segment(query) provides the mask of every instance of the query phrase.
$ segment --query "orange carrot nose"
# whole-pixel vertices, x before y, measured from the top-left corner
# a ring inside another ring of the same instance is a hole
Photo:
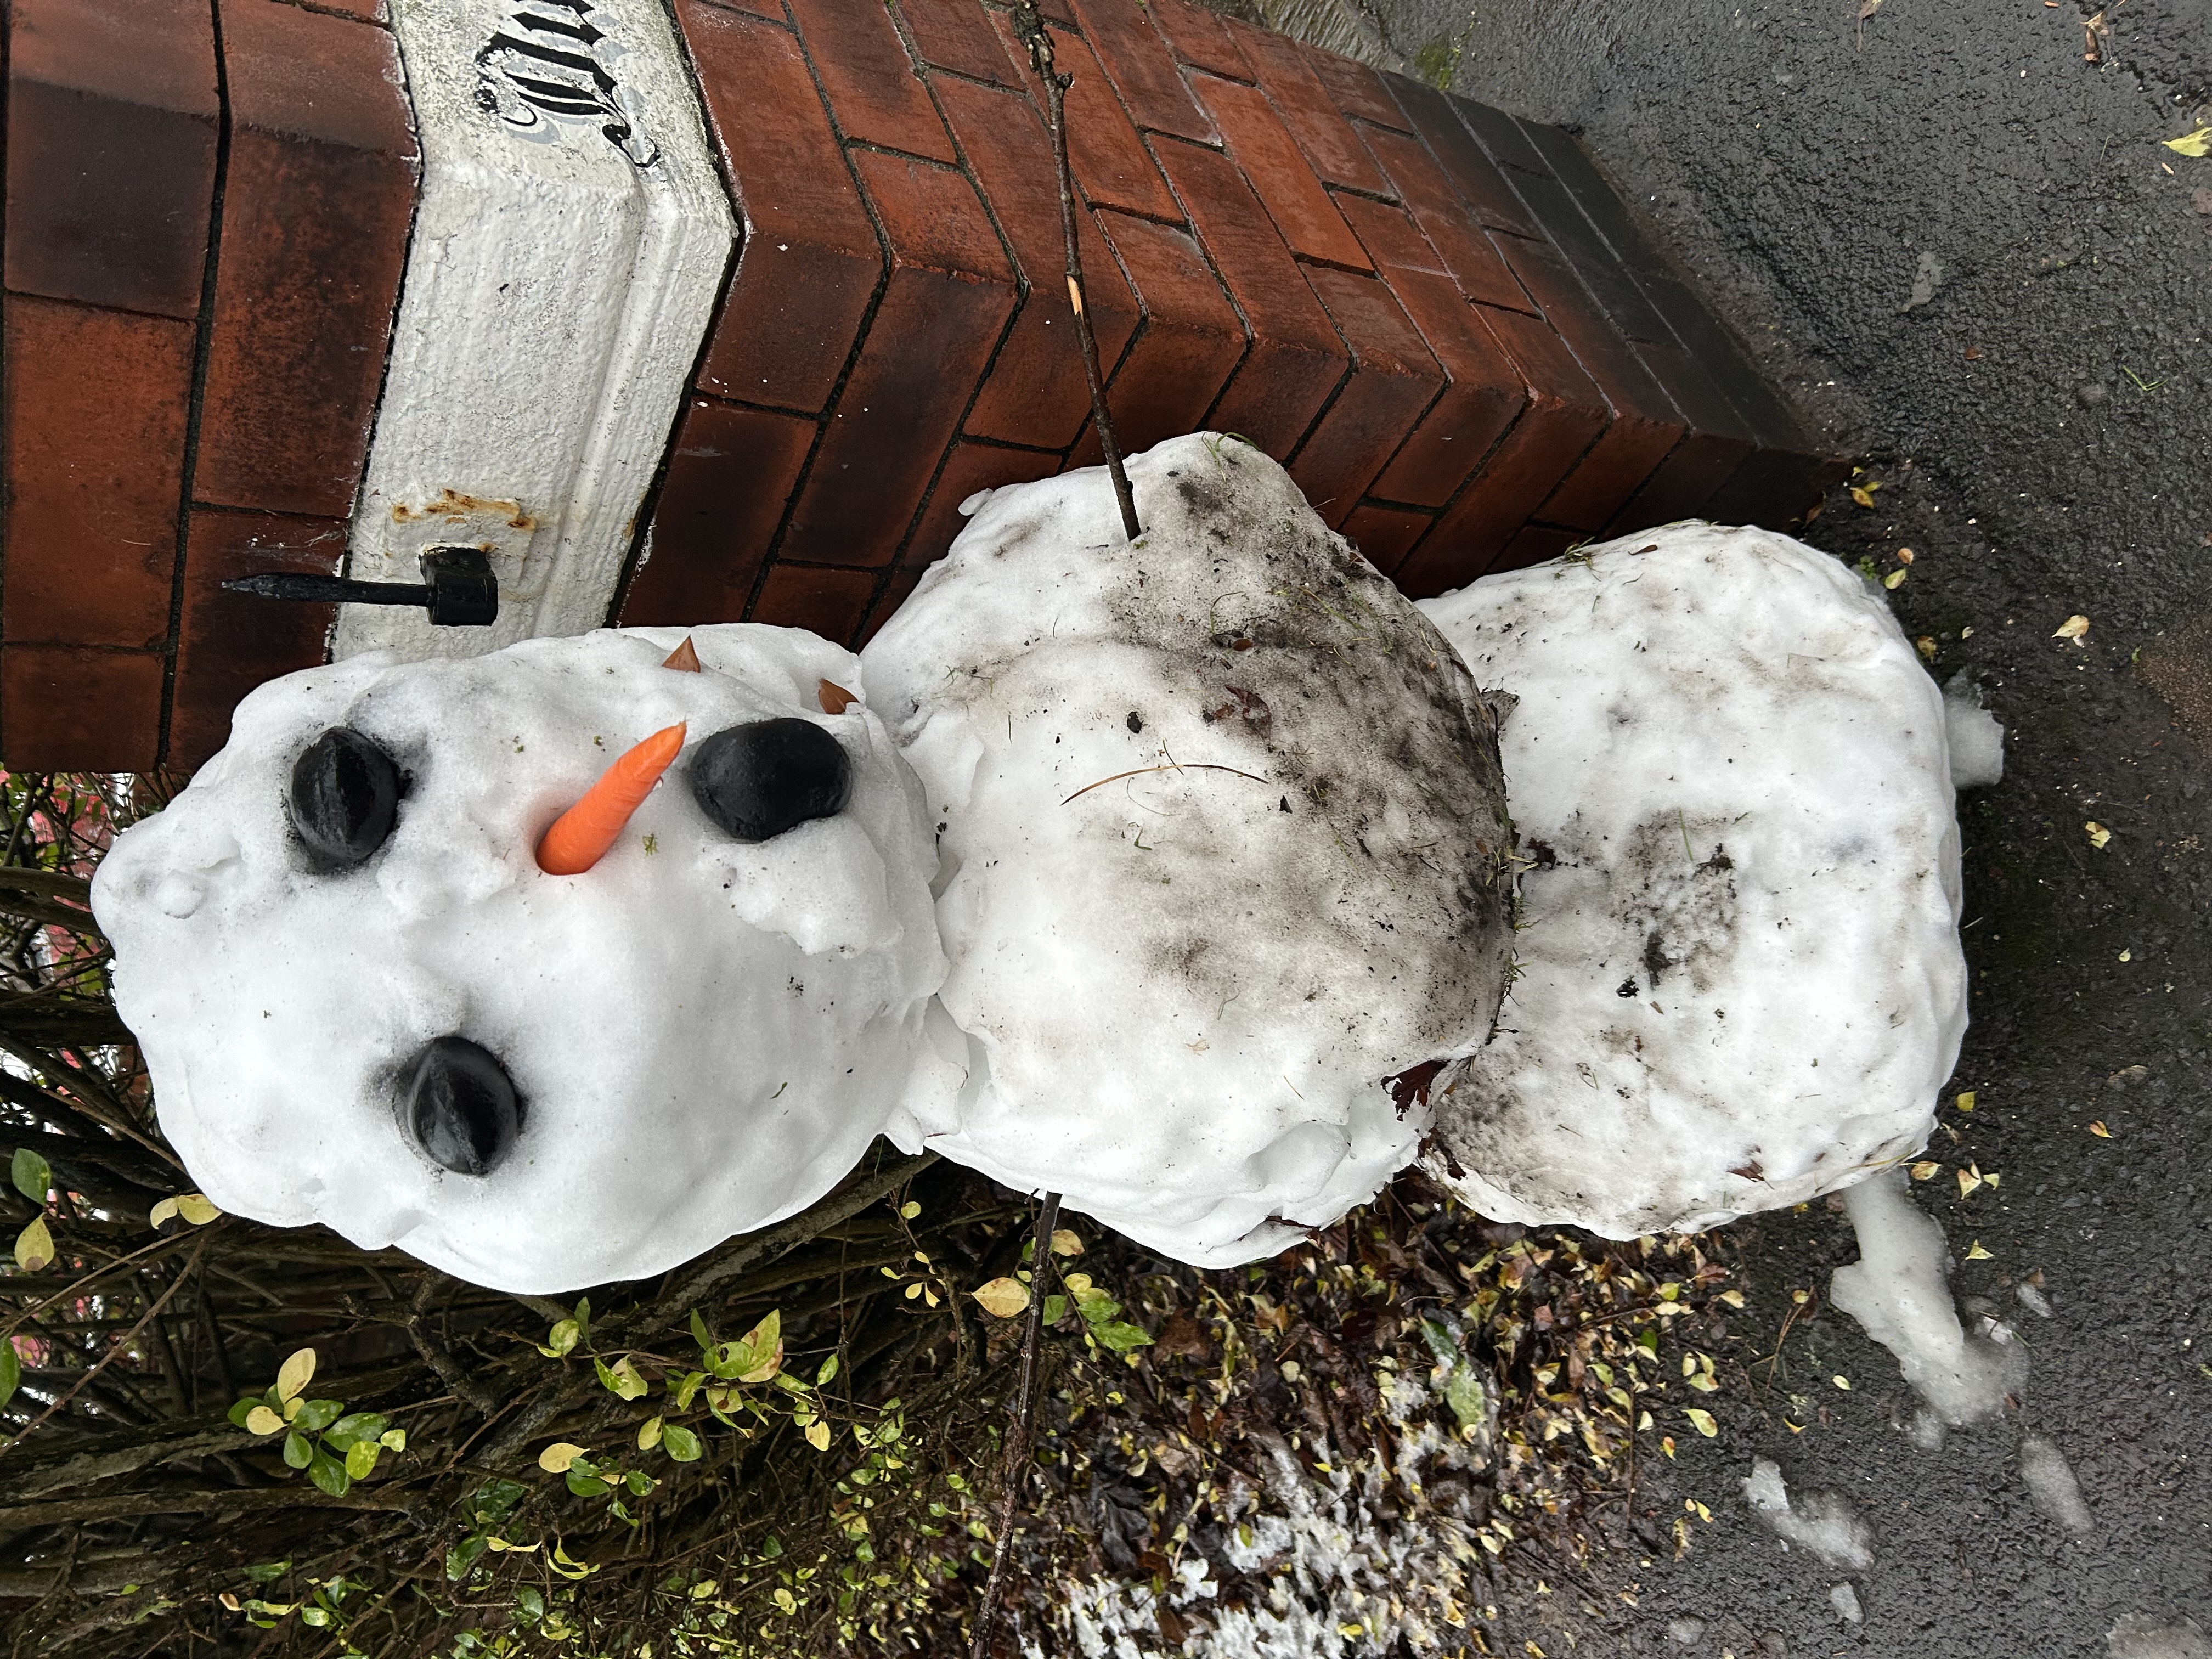
[[[587,872],[605,854],[623,832],[630,817],[681,751],[686,735],[686,724],[680,723],[654,733],[619,757],[576,804],[562,814],[547,830],[536,848],[537,862],[545,873],[565,876]]]

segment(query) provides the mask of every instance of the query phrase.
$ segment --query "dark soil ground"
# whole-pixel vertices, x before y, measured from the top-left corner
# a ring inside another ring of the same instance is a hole
[[[1862,22],[1843,0],[1381,0],[1371,18],[1404,60],[1452,74],[1455,90],[1577,130],[1766,364],[1881,485],[1869,510],[1838,490],[1808,539],[1887,574],[1916,556],[1893,602],[1909,635],[1933,636],[1938,678],[1970,674],[2009,732],[2004,782],[1961,798],[1974,1019],[1929,1156],[1944,1168],[1913,1188],[1966,1261],[1953,1281],[1968,1305],[2017,1317],[2034,1358],[2021,1409],[1928,1453],[1901,1431],[1913,1403],[1893,1359],[1840,1314],[1800,1317],[1771,1361],[1794,1289],[1825,1297],[1828,1272],[1856,1255],[1845,1218],[1823,1205],[1736,1228],[1751,1304],[1726,1344],[1717,1439],[1678,1432],[1678,1457],[1645,1477],[1638,1509],[1655,1542],[1693,1502],[1692,1549],[1617,1553],[1582,1585],[1515,1585],[1503,1610],[1510,1651],[1770,1655],[2176,1656],[2203,1653],[2185,1619],[2212,1631],[2212,167],[2161,144],[2212,119],[2212,11],[2199,0],[2125,0],[2097,15],[2075,0],[1890,0]],[[1846,1575],[1778,1546],[1739,1492],[1755,1455],[1777,1459],[1792,1486],[1844,1492],[1871,1525],[1877,1564],[1855,1583],[1863,1622],[1839,1615],[1829,1593]],[[2076,1538],[2033,1505],[2017,1458],[2023,1432],[2051,1439],[2077,1474],[2094,1528]],[[2023,1315],[2014,1287],[2038,1274],[2053,1317]],[[1962,1199],[1954,1172],[1968,1164],[2002,1179]],[[2166,1635],[2109,1637],[2130,1615]],[[2070,616],[2089,619],[2078,642],[2051,636]]]

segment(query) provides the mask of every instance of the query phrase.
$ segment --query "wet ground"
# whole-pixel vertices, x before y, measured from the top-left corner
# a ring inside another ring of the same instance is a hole
[[[2212,165],[2162,145],[2212,118],[2212,9],[2196,0],[2124,0],[2100,14],[2075,2],[1888,0],[1862,21],[1845,0],[1382,0],[1368,20],[1390,49],[1486,102],[1577,128],[1780,382],[1863,463],[1872,508],[1838,492],[1808,539],[1887,575],[1914,556],[1893,601],[1908,634],[1931,638],[1936,676],[1971,675],[2010,732],[2005,781],[1961,798],[1974,1020],[1917,1196],[1963,1258],[1953,1281],[1969,1309],[2017,1320],[2033,1364],[2020,1409],[1927,1452],[1905,1433],[1912,1403],[1893,1358],[1815,1299],[1772,1357],[1796,1291],[1825,1295],[1828,1271],[1856,1255],[1844,1217],[1823,1205],[1740,1227],[1751,1305],[1726,1338],[1717,1438],[1676,1428],[1677,1456],[1646,1479],[1638,1509],[1653,1549],[1541,1592],[1521,1584],[1502,1610],[1511,1652],[1885,1655],[2168,1659],[2211,1652],[2183,1620],[2212,1620]],[[1794,1489],[1835,1488],[1871,1526],[1875,1565],[1853,1574],[1780,1547],[1739,1491],[1754,1455],[1774,1458]],[[2050,1440],[2076,1473],[2092,1520],[2081,1536],[2037,1508],[2019,1467],[2024,1433]],[[2048,1298],[2048,1320],[2020,1304],[2022,1280]],[[1686,1514],[1692,1547],[1677,1560],[1671,1528]],[[1960,1169],[2000,1177],[1962,1197]]]

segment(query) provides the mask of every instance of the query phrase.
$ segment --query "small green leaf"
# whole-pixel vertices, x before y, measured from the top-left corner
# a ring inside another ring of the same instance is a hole
[[[230,1407],[228,1414],[229,1419],[234,1425],[243,1428],[246,1426],[247,1419],[252,1411],[264,1404],[263,1401],[258,1397],[240,1400]]]
[[[52,1184],[51,1165],[41,1154],[27,1147],[20,1147],[14,1152],[11,1162],[11,1178],[16,1189],[34,1204],[45,1206]]]
[[[591,1307],[588,1297],[580,1298],[572,1316],[584,1340],[588,1340],[591,1323]]]
[[[344,1450],[359,1442],[374,1442],[386,1432],[389,1425],[386,1417],[376,1413],[357,1413],[343,1416],[330,1427],[326,1437],[336,1449]]]
[[[54,1261],[56,1252],[50,1228],[42,1215],[33,1219],[20,1233],[15,1243],[14,1253],[19,1267],[27,1272],[37,1272]]]
[[[314,1455],[313,1448],[305,1437],[295,1432],[286,1435],[283,1447],[283,1460],[289,1467],[296,1470],[309,1468]]]
[[[671,1384],[671,1390],[677,1409],[681,1410],[688,1409],[701,1384],[705,1381],[705,1373],[695,1370],[686,1373],[680,1381]]]
[[[656,1483],[641,1471],[634,1470],[624,1473],[623,1482],[631,1493],[637,1496],[648,1495],[653,1489]]]
[[[356,1442],[344,1454],[343,1465],[346,1473],[353,1480],[364,1480],[373,1473],[379,1458],[380,1449],[375,1441]]]
[[[671,1424],[665,1426],[662,1431],[661,1443],[672,1460],[680,1462],[696,1462],[702,1455],[702,1443],[696,1433],[684,1425]]]
[[[21,1379],[21,1361],[12,1339],[0,1338],[0,1407],[4,1407],[17,1390]]]
[[[398,1452],[404,1452],[407,1443],[406,1431],[402,1429],[389,1429],[379,1437],[378,1443],[384,1449]]]
[[[696,1340],[702,1351],[710,1356],[716,1345],[710,1330],[697,1310],[693,1310],[690,1317],[690,1326]]]
[[[1153,1343],[1154,1338],[1135,1324],[1122,1322],[1095,1327],[1091,1333],[1102,1346],[1114,1352],[1121,1352]]]
[[[564,1357],[574,1349],[580,1337],[581,1328],[574,1318],[559,1321],[550,1328],[544,1348],[552,1357]]]
[[[573,1494],[586,1498],[604,1496],[611,1490],[611,1484],[572,1465],[566,1473],[565,1479],[568,1489]]]
[[[487,1547],[487,1539],[483,1534],[477,1534],[467,1538],[447,1552],[445,1560],[446,1571],[449,1580],[457,1582],[466,1577],[469,1568]]]
[[[817,1370],[814,1383],[818,1387],[827,1386],[839,1373],[840,1363],[837,1354],[832,1353]]]
[[[1064,1294],[1054,1293],[1045,1297],[1042,1319],[1048,1325],[1056,1325],[1066,1312],[1067,1298]]]
[[[293,1419],[293,1428],[299,1433],[312,1435],[319,1433],[335,1424],[344,1413],[343,1402],[328,1400],[307,1401]]]
[[[289,1559],[277,1561],[249,1565],[244,1570],[246,1577],[250,1583],[262,1584],[274,1581],[289,1571],[292,1564]]]
[[[536,1587],[525,1584],[517,1589],[516,1595],[516,1609],[526,1623],[535,1623],[544,1616],[545,1605],[542,1593]]]

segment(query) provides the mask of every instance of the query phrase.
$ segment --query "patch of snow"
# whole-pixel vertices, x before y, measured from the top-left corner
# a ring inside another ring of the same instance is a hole
[[[2056,1446],[2039,1435],[2028,1434],[2022,1438],[2019,1454],[2021,1473],[2039,1511],[2079,1537],[2094,1531],[2094,1522],[2073,1470]]]
[[[1777,1462],[1758,1457],[1750,1475],[1741,1482],[1742,1492],[1761,1519],[1785,1544],[1804,1547],[1829,1565],[1863,1574],[1874,1562],[1870,1530],[1849,1498],[1839,1492],[1824,1490],[1802,1493],[1793,1500]]]
[[[1963,671],[1943,685],[1943,704],[1951,778],[1954,789],[1991,787],[2002,780],[2004,727],[1982,703],[1980,694]]]
[[[1857,1236],[1861,1259],[1834,1272],[1829,1299],[1899,1359],[1903,1375],[1945,1423],[1963,1425],[1995,1416],[2024,1386],[2029,1364],[2024,1348],[1966,1334],[1947,1284],[1950,1267],[1941,1226],[1911,1203],[1902,1170],[1885,1170],[1846,1190],[1844,1200]]]
[[[1855,1625],[1863,1622],[1863,1610],[1856,1589],[1850,1582],[1846,1581],[1831,1587],[1827,1598],[1838,1614],[1847,1622]]]
[[[1703,1227],[1820,1195],[1922,1146],[1966,1024],[1966,973],[1958,939],[1959,849],[1942,699],[1883,602],[1832,559],[1775,532],[1693,524],[1644,533],[1422,603],[1482,682],[1517,697],[1500,744],[1523,854],[1517,969],[1494,1042],[1437,1082],[1435,1147],[1424,1166],[1486,1215],[1530,1223],[1571,1223],[1613,1237]]]
[[[2040,1318],[2048,1319],[2053,1316],[2052,1304],[2045,1293],[2036,1286],[2023,1281],[2015,1287],[2015,1295],[2021,1304]]]
[[[967,1085],[915,1103],[901,1145],[929,1146],[1020,1190],[1042,1189],[1169,1256],[1214,1267],[1265,1257],[1369,1198],[1415,1154],[1428,1113],[1411,1097],[1401,1112],[1383,1080],[1415,1065],[1468,1053],[1487,1036],[1506,981],[1510,842],[1492,716],[1437,629],[1316,514],[1279,465],[1240,441],[1206,433],[1166,441],[1127,464],[1144,533],[1128,544],[1103,468],[994,489],[862,657],[869,694],[924,781],[944,860],[938,915],[951,968],[935,1034]]]
[[[1174,1650],[1183,1659],[1342,1659],[1389,1651],[1401,1640],[1413,1652],[1464,1650],[1471,1565],[1484,1559],[1474,1530],[1484,1517],[1463,1479],[1488,1471],[1487,1440],[1479,1433],[1451,1433],[1429,1419],[1433,1395],[1418,1379],[1384,1374],[1377,1378],[1387,1416],[1398,1429],[1388,1472],[1374,1450],[1347,1464],[1322,1448],[1331,1469],[1308,1474],[1285,1443],[1268,1449],[1261,1487],[1232,1478],[1232,1504],[1239,1511],[1224,1529],[1224,1558],[1236,1571],[1265,1580],[1246,1607],[1224,1606],[1210,1564],[1189,1546],[1156,1596],[1150,1582],[1100,1579],[1065,1587],[1061,1617],[1084,1659],[1139,1659],[1170,1650],[1160,1634],[1158,1609],[1163,1603],[1176,1611],[1193,1633]],[[1386,1473],[1423,1499],[1414,1512],[1400,1515],[1386,1499]],[[1042,1659],[1033,1643],[1024,1649],[1030,1659]],[[1430,1502],[1423,1476],[1441,1498]]]
[[[395,1245],[459,1277],[513,1292],[546,1293],[653,1274],[811,1203],[849,1170],[894,1114],[920,1056],[923,1013],[944,973],[928,885],[935,865],[916,781],[866,707],[825,715],[818,682],[859,685],[857,659],[802,630],[734,624],[690,631],[703,672],[662,666],[683,629],[623,630],[527,641],[489,656],[408,664],[374,653],[264,684],[238,708],[230,741],[168,807],[122,835],[94,881],[94,912],[116,950],[115,999],[150,1066],[162,1128],[208,1197],[225,1210],[283,1226],[323,1222],[365,1249]],[[804,720],[835,738],[852,765],[844,808],[749,845],[715,828],[684,781],[690,754],[723,728],[775,716]],[[380,747],[407,779],[394,823],[362,863],[331,872],[313,867],[284,805],[295,760],[337,726]],[[482,1176],[440,1166],[403,1127],[401,1101],[436,1039],[458,1036],[488,1052],[521,1100],[510,1152]],[[576,877],[545,875],[533,854],[544,830],[635,742],[684,720],[689,748],[599,865]]]
[[[2168,1620],[2139,1613],[2123,1616],[2107,1634],[2109,1659],[2212,1659],[2212,1644],[2194,1620],[2185,1617]]]
[[[1697,1616],[1682,1616],[1669,1620],[1666,1626],[1667,1636],[1678,1645],[1689,1646],[1697,1644],[1703,1638],[1708,1626],[1708,1621]]]

